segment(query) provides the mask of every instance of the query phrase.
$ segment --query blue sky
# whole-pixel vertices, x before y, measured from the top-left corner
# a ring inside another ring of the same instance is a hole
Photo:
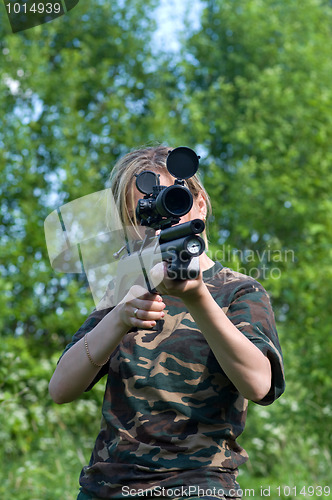
[[[183,28],[183,22],[185,17],[189,18],[191,25],[196,28],[199,26],[200,13],[202,8],[202,4],[200,0],[160,0],[160,5],[156,10],[159,27],[157,32],[154,38],[157,46],[162,46],[167,52],[172,51],[176,52],[179,48],[178,35]]]

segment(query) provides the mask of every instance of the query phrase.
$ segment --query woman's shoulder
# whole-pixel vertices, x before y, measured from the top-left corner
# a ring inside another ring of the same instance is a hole
[[[216,268],[216,272],[206,280],[206,282],[212,294],[228,296],[230,298],[247,293],[258,292],[264,294],[268,294],[262,284],[252,277],[243,273],[234,270],[228,267],[223,266],[219,263],[215,264],[219,264]]]

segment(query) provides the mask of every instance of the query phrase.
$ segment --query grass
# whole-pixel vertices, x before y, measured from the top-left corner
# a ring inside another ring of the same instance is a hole
[[[87,463],[91,450],[92,443],[84,448],[68,430],[59,429],[56,435],[33,445],[29,453],[17,457],[9,456],[2,464],[0,475],[0,498],[8,500],[75,500],[79,489],[78,479],[82,466]]]

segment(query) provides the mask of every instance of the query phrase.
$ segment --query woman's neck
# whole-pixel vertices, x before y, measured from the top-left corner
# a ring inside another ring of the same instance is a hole
[[[202,272],[205,271],[210,268],[214,265],[214,261],[208,257],[208,256],[205,252],[199,257],[200,261],[200,265]]]

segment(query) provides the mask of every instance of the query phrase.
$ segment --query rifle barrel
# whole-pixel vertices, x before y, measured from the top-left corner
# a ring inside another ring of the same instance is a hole
[[[205,228],[205,223],[200,219],[195,219],[190,221],[170,227],[161,231],[159,236],[159,240],[160,244],[164,242],[175,240],[183,237],[195,234],[199,234],[203,232]]]

